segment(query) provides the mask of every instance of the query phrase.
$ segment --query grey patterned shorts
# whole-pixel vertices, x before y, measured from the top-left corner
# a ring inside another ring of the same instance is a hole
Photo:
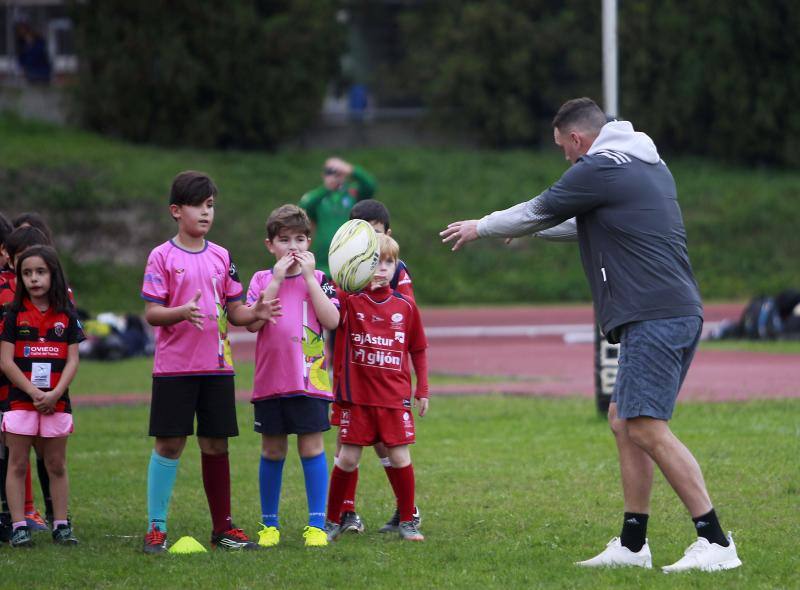
[[[680,317],[632,322],[621,327],[619,366],[614,390],[611,401],[617,403],[617,417],[625,419],[643,416],[666,420],[671,418],[680,389],[695,353],[702,330],[702,318],[695,316]]]

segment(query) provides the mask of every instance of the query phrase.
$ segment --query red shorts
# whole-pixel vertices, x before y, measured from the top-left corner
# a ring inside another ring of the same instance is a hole
[[[341,412],[342,408],[338,403],[334,401],[331,405],[331,409],[330,424],[333,426],[339,426],[341,418]]]
[[[371,446],[378,442],[382,442],[388,447],[392,447],[415,443],[415,428],[413,416],[411,410],[358,405],[351,405],[346,407],[340,405],[340,417],[339,430],[341,443],[359,446]]]

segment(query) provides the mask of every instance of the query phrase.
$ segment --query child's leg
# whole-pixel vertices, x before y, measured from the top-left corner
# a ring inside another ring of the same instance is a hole
[[[66,466],[66,458],[67,436],[41,439],[45,464],[50,480],[49,486],[53,499],[53,510],[54,524],[62,520],[65,525],[67,519],[69,488],[69,484]]]
[[[355,497],[357,488],[359,473],[360,472],[357,464],[350,477],[348,488],[346,489],[342,507],[342,513],[351,512],[356,512],[355,505]],[[341,447],[341,435],[337,433],[337,462]]]
[[[327,463],[324,448],[324,441],[322,432],[298,434],[298,451],[302,461],[309,513],[309,526],[324,529],[326,496],[328,485]]]
[[[176,477],[179,460],[186,443],[186,436],[181,437],[156,437],[155,444],[148,468],[148,529],[154,526],[163,532],[167,532],[167,516],[171,497]]]
[[[413,468],[411,463],[410,450],[408,445],[400,445],[387,448],[392,467],[389,473],[390,482],[395,493],[401,522],[413,520],[414,508],[415,482]]]
[[[204,487],[208,502],[212,520],[213,534],[219,534],[232,529],[231,504],[230,468],[228,450],[228,439],[221,437],[210,437],[198,436],[198,442],[201,452],[202,475]]]
[[[338,525],[341,521],[341,513],[342,505],[346,491],[353,473],[357,466],[361,456],[362,447],[348,444],[343,444],[338,459],[338,464],[334,466],[330,480],[330,488],[328,501],[327,518]]]
[[[282,483],[282,474],[288,447],[288,435],[272,435],[262,434],[262,451],[259,469],[259,485],[262,514],[262,522],[264,526],[279,528],[279,505]]]
[[[13,523],[25,523],[25,480],[29,465],[29,453],[33,440],[32,436],[21,435],[5,432],[6,443],[9,450],[8,469],[6,484],[7,497]]]
[[[43,439],[36,439],[33,444],[36,456],[37,474],[39,481],[45,506],[45,514],[49,520],[52,520],[54,511],[51,494],[49,476],[48,472],[46,468],[44,456],[45,456],[44,449]],[[32,499],[32,490],[31,497]]]

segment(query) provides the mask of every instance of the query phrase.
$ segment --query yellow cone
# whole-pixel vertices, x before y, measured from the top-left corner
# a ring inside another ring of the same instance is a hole
[[[174,543],[169,550],[169,553],[178,554],[204,553],[208,551],[197,540],[190,536],[184,536]]]

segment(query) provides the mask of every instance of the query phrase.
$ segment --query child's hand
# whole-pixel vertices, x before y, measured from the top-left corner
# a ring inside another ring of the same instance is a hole
[[[294,257],[300,266],[302,275],[306,278],[313,278],[315,267],[315,258],[313,253],[309,251],[305,251],[303,252],[295,252]]]
[[[295,256],[290,252],[279,259],[273,267],[273,279],[281,282],[285,279],[288,269],[295,263]]]
[[[61,396],[57,391],[51,391],[46,393],[40,391],[41,396],[38,395],[34,397],[34,407],[41,413],[47,415],[54,413],[56,403]]]
[[[204,316],[200,311],[198,303],[201,297],[201,291],[198,289],[194,297],[188,302],[182,306],[182,318],[201,330],[203,329]]]
[[[429,398],[415,398],[414,405],[417,409],[418,414],[420,418],[424,416],[427,413],[429,405]]]
[[[255,314],[258,319],[264,321],[270,321],[273,325],[277,323],[275,318],[283,315],[282,314],[280,300],[277,298],[269,300],[266,296],[266,288],[261,294],[258,300],[255,302],[254,309]]]

